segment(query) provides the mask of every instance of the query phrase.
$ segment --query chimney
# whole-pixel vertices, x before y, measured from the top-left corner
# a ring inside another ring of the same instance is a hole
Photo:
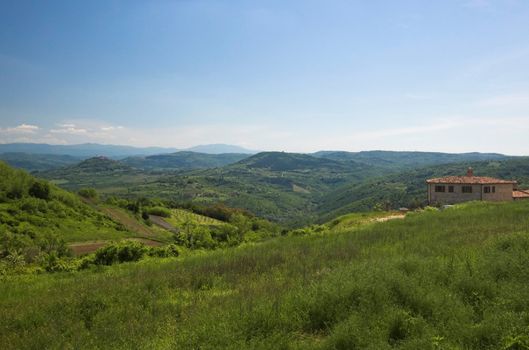
[[[471,167],[469,167],[467,171],[467,177],[473,177],[473,168]]]

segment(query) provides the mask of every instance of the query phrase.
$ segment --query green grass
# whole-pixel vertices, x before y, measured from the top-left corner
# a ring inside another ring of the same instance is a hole
[[[525,349],[529,343],[529,290],[526,283],[529,270],[529,202],[502,204],[474,203],[438,212],[415,213],[404,219],[358,226],[356,219],[351,221],[352,229],[309,236],[285,237],[258,244],[165,260],[154,259],[87,272],[7,277],[0,283],[0,342],[4,349],[78,348],[285,349]]]

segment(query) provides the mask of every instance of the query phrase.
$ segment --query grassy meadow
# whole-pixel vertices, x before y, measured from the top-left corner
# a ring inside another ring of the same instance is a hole
[[[3,349],[81,348],[162,349],[472,349],[527,349],[529,345],[529,291],[527,279],[529,271],[529,202],[503,204],[473,203],[441,211],[424,211],[386,222],[349,220],[353,223],[348,230],[340,221],[308,235],[287,236],[260,243],[167,259],[148,259],[135,263],[96,268],[79,272],[36,275],[4,276],[0,286],[0,341]]]

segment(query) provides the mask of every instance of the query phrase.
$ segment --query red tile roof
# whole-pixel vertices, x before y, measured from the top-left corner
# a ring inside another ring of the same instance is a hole
[[[513,198],[529,198],[529,190],[516,190],[514,191],[513,192]]]
[[[515,184],[518,182],[511,180],[506,180],[498,179],[490,177],[466,176],[448,176],[446,177],[428,179],[426,182],[429,184]]]

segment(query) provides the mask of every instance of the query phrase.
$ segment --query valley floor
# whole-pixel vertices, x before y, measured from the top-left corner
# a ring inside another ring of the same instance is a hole
[[[345,217],[330,224],[331,230],[304,236],[283,237],[258,244],[171,259],[155,259],[80,272],[4,277],[0,286],[0,343],[4,349],[78,348],[165,349],[524,349],[529,346],[529,202],[503,204],[475,203],[458,206],[442,211],[427,211],[409,214],[405,219],[359,224],[344,225]]]

